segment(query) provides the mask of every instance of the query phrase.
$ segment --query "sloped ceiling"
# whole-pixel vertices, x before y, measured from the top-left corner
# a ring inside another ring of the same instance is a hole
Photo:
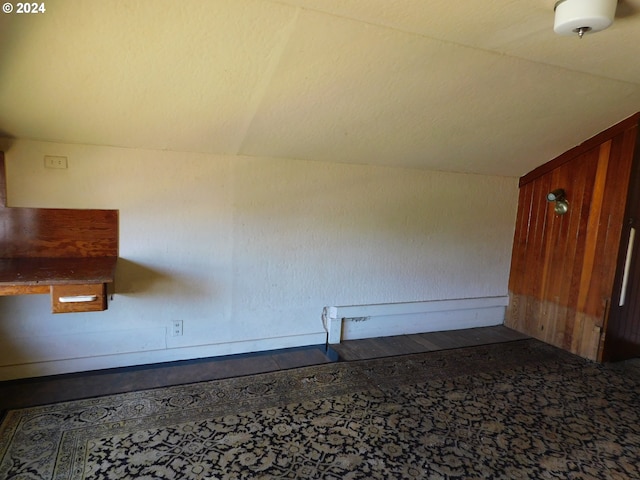
[[[398,166],[518,177],[640,109],[640,0],[627,0],[618,10],[624,15],[605,31],[578,39],[553,34],[553,0],[212,0],[46,0],[44,14],[0,14],[0,132],[4,137],[141,148]]]

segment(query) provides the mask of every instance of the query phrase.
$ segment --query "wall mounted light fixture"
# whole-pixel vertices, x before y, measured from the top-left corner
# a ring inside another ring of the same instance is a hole
[[[581,39],[584,34],[600,31],[609,27],[613,22],[616,10],[618,0],[560,0],[556,2],[554,9],[555,13],[554,30],[557,34],[568,36],[577,34]]]
[[[568,203],[564,189],[555,189],[547,194],[547,202],[555,202],[554,209],[555,213],[559,215],[564,215],[568,210]]]

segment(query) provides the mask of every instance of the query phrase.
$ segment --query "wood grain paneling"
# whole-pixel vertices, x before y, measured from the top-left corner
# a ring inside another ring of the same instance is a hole
[[[20,257],[93,257],[118,255],[118,210],[47,209],[35,208],[0,208],[0,256],[5,258]]]
[[[612,293],[636,137],[638,114],[626,120],[524,176],[521,180],[509,285],[510,299],[505,325],[587,358],[599,360],[602,348],[601,341]],[[546,193],[557,188],[564,188],[569,204],[569,212],[561,216],[554,213],[553,204],[546,201]]]
[[[4,152],[0,152],[0,208],[7,207],[7,187],[5,165]]]
[[[79,284],[98,283],[108,283],[113,281],[118,257],[84,257],[52,258],[0,258],[0,287],[5,287],[10,285],[19,286],[53,285],[75,283]],[[11,290],[4,291],[0,289],[0,295],[8,295]]]

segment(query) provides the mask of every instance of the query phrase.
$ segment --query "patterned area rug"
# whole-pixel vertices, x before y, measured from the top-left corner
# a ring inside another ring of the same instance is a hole
[[[353,479],[640,479],[640,370],[636,366],[605,366],[586,361],[531,339],[495,345],[411,355],[360,362],[336,363],[266,374],[130,393],[8,412],[0,428],[0,479],[109,479]]]

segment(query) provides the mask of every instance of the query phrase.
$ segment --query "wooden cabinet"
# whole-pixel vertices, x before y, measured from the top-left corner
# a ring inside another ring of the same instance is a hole
[[[53,313],[87,312],[106,310],[108,294],[113,292],[119,244],[118,210],[23,208],[7,207],[4,155],[0,151],[0,295],[51,294]]]
[[[633,166],[638,164],[638,124],[640,114],[636,114],[574,148],[521,178],[509,284],[510,299],[505,324],[517,330],[589,359],[598,360],[606,359],[605,353],[614,350],[606,339],[611,310],[617,307],[621,293],[621,273],[627,248],[625,226],[628,221]],[[558,215],[547,198],[547,193],[560,188],[565,190],[569,208],[566,214]]]

